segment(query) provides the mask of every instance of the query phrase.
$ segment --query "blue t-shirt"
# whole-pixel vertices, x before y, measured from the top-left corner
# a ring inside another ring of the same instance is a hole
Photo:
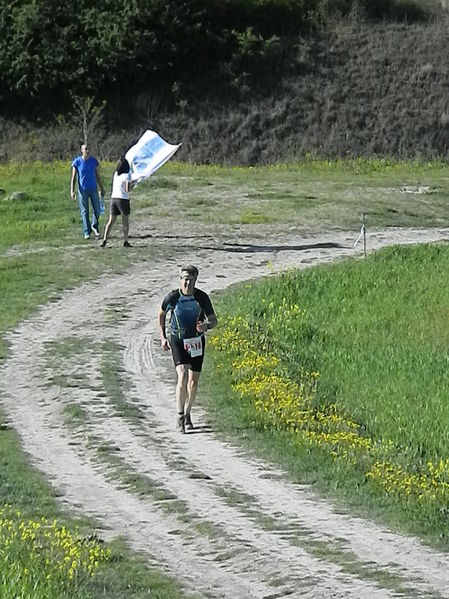
[[[76,168],[78,175],[78,183],[80,191],[88,191],[97,190],[96,168],[100,165],[95,157],[91,156],[85,161],[82,156],[79,156],[73,160],[72,167]]]
[[[172,310],[171,325],[171,334],[182,339],[185,339],[198,336],[199,334],[196,328],[197,323],[207,317],[211,316],[214,312],[209,296],[202,290],[195,288],[193,294],[189,296],[183,295],[179,290],[175,290],[166,295],[162,303],[162,310],[165,312]]]

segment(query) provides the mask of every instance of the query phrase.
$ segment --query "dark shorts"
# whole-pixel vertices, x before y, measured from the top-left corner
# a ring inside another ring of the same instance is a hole
[[[110,215],[115,216],[123,215],[128,216],[130,213],[130,201],[123,199],[112,198],[110,205]]]
[[[184,340],[172,335],[170,337],[170,345],[172,353],[174,364],[176,368],[177,365],[184,364],[189,365],[189,367],[192,371],[201,372],[204,358],[205,348],[205,335],[202,336],[203,352],[201,356],[195,357],[191,357],[184,347]]]

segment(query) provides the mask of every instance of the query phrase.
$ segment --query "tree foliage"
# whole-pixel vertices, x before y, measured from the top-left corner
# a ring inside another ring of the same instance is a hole
[[[142,89],[156,89],[169,96],[175,90],[202,90],[216,86],[222,91],[232,92],[232,88],[266,71],[267,65],[274,71],[289,64],[285,59],[296,36],[302,32],[310,32],[332,12],[348,13],[355,4],[366,5],[374,16],[385,14],[395,5],[409,6],[415,3],[411,0],[254,0],[130,0],[118,3],[111,0],[75,0],[0,0],[0,105],[4,111],[28,116],[68,111],[71,97],[96,97],[100,100],[125,99]]]

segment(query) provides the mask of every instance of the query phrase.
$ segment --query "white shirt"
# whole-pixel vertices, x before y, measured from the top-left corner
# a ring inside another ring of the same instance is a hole
[[[113,177],[112,192],[111,197],[115,199],[124,199],[129,200],[129,193],[126,189],[126,185],[127,181],[131,181],[131,173],[123,173],[119,175],[115,172]]]

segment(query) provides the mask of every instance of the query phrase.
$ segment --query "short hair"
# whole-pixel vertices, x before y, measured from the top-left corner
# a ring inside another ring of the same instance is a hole
[[[130,167],[129,163],[126,158],[123,155],[118,161],[116,167],[116,171],[118,175],[124,174],[125,173],[129,173],[130,169]]]
[[[180,274],[180,278],[182,278],[184,273],[185,273],[190,276],[197,278],[199,274],[199,271],[197,267],[191,264],[187,264],[189,265],[185,265],[181,266],[179,273]]]

